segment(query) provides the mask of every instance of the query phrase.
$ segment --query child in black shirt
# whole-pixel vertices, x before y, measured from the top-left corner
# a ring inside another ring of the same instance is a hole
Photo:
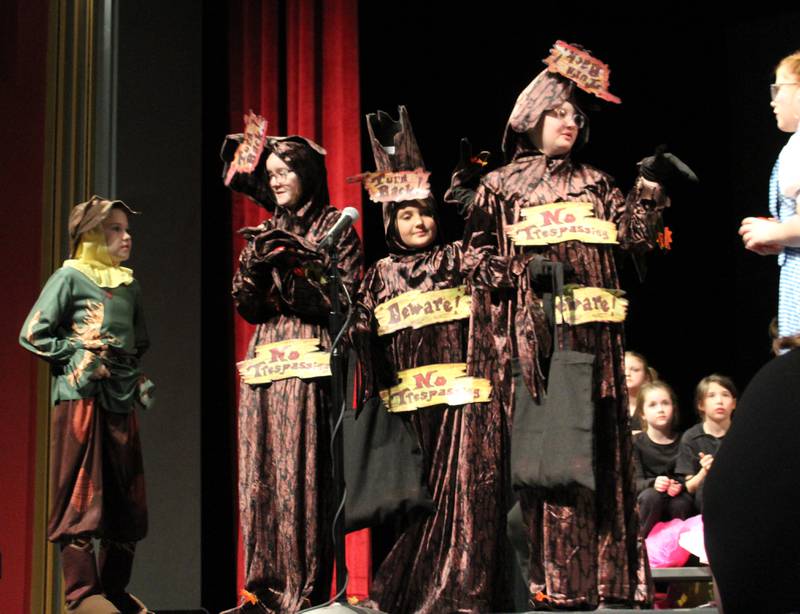
[[[643,384],[636,401],[636,413],[645,429],[633,436],[636,485],[638,494],[641,536],[646,537],[657,522],[676,518],[685,519],[692,513],[692,499],[686,492],[681,481],[676,477],[675,468],[678,455],[679,439],[675,429],[678,421],[678,411],[674,392],[665,382],[657,381]]]
[[[738,395],[734,384],[730,378],[717,374],[713,374],[701,380],[696,389],[696,402],[698,411],[703,420],[686,431],[681,439],[676,469],[676,473],[683,477],[687,491],[693,495],[695,508],[698,513],[702,512],[703,490],[704,481],[713,464],[714,458],[730,426]]]

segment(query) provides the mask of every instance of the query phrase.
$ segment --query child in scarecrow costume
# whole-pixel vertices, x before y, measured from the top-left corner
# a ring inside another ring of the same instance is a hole
[[[147,607],[125,590],[130,578],[136,543],[147,535],[147,514],[141,448],[136,409],[151,406],[153,385],[139,370],[139,359],[149,344],[144,320],[139,283],[134,279],[132,270],[120,265],[130,256],[131,238],[128,229],[128,216],[136,213],[121,201],[95,197],[74,207],[69,218],[71,257],[49,279],[23,325],[19,340],[23,347],[51,364],[52,394],[50,490],[52,503],[48,525],[48,539],[60,546],[67,611],[84,614],[147,613]],[[100,539],[100,555],[95,559],[92,539]]]

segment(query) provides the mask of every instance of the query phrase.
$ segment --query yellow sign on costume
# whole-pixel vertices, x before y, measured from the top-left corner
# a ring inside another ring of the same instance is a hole
[[[390,202],[398,202],[425,199],[430,195],[429,172],[421,168],[410,171],[381,171],[365,173],[354,178],[349,178],[348,181],[361,181],[369,196],[370,200],[377,203]]]
[[[627,300],[619,297],[606,289],[593,287],[584,287],[573,290],[572,297],[567,297],[563,302],[560,297],[556,297],[556,321],[560,324],[576,325],[593,322],[623,322],[626,316],[628,304]]]
[[[617,244],[617,228],[613,222],[594,218],[593,204],[581,202],[559,202],[523,208],[520,213],[524,220],[507,227],[506,233],[516,245],[527,246],[539,246],[573,240],[596,244]]]
[[[459,287],[425,292],[414,290],[402,294],[377,306],[374,311],[375,317],[379,324],[378,335],[385,335],[406,328],[417,329],[428,325],[468,318],[471,310],[471,295],[467,295],[467,289],[464,285]]]
[[[330,376],[330,352],[319,350],[319,338],[310,339],[292,339],[256,346],[256,354],[254,358],[242,361],[237,364],[240,376],[246,384],[263,384],[278,380],[294,377],[307,379]]]
[[[466,376],[466,363],[451,363],[447,364],[434,364],[398,372],[399,384],[379,393],[389,412],[405,412],[441,404],[456,406],[471,403],[487,402],[491,399],[492,387],[488,379]]]

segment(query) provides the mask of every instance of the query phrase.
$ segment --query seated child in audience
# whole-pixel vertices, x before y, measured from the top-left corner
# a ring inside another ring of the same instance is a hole
[[[626,385],[628,393],[628,405],[630,416],[630,427],[633,434],[639,433],[642,429],[640,417],[636,410],[637,404],[637,396],[642,385],[657,379],[657,373],[649,365],[645,357],[637,352],[627,351],[624,356],[625,375]]]
[[[676,470],[677,474],[683,476],[686,490],[694,496],[694,504],[697,512],[702,512],[703,486],[705,479],[713,464],[714,458],[731,424],[732,414],[735,408],[738,395],[733,381],[729,377],[713,374],[702,379],[697,386],[695,400],[702,422],[688,429],[681,439]]]
[[[693,504],[691,496],[687,494],[682,482],[677,478],[675,471],[680,439],[676,429],[678,422],[678,408],[674,392],[669,385],[660,381],[643,383],[636,400],[636,416],[644,427],[643,431],[633,435],[634,451],[633,456],[638,497],[641,535],[645,538],[657,522],[677,518],[684,519],[692,514]]]

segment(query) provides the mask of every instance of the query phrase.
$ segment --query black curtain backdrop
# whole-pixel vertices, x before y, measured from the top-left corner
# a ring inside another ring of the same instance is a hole
[[[522,4],[489,3],[479,10],[432,17],[422,3],[406,4],[389,16],[376,2],[361,4],[361,106],[364,114],[380,108],[396,114],[396,105],[406,104],[437,196],[442,196],[457,158],[459,137],[468,136],[476,149],[492,150],[490,167],[502,164],[500,144],[505,123],[518,94],[543,67],[542,60],[557,39],[581,44],[611,67],[610,91],[623,99],[621,106],[598,101],[597,110],[590,110],[591,141],[576,157],[613,175],[624,192],[636,177],[635,164],[662,142],[692,166],[702,181],[696,189],[675,193],[665,221],[675,235],[672,251],[651,256],[646,282],[640,285],[629,259],[620,258],[622,284],[631,302],[627,326],[627,348],[643,353],[678,393],[685,427],[695,422],[693,388],[702,377],[715,371],[731,375],[741,389],[770,356],[767,328],[777,309],[777,266],[774,258],[757,257],[742,248],[736,229],[746,215],[767,215],[767,185],[772,165],[788,135],[777,130],[769,102],[768,87],[778,60],[799,47],[800,10],[744,13],[663,12],[637,8],[634,14],[616,14],[564,4],[553,10],[519,8]],[[365,206],[365,232],[368,263],[384,255],[378,208]],[[443,210],[443,228],[449,239],[459,239],[462,226],[456,211]],[[374,168],[368,142],[362,138],[363,168]]]
[[[238,603],[236,546],[238,542],[237,517],[235,375],[234,371],[233,308],[230,294],[232,235],[229,192],[221,180],[220,147],[228,126],[228,48],[230,44],[227,38],[228,14],[226,5],[212,0],[203,0],[203,73],[202,202],[201,262],[202,274],[202,303],[201,308],[202,342],[201,370],[202,452],[202,604],[210,612],[222,611]]]

